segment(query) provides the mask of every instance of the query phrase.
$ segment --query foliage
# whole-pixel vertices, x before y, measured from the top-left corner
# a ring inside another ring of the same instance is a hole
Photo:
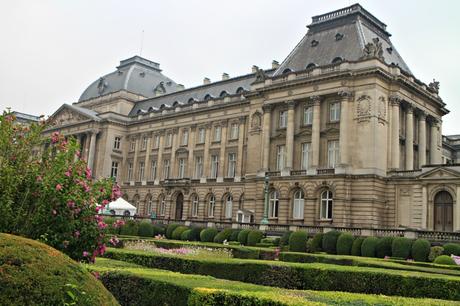
[[[200,241],[200,234],[203,229],[204,228],[198,227],[193,227],[192,226],[191,231],[187,240],[192,241]]]
[[[430,248],[430,252],[428,258],[429,261],[432,262],[438,257],[438,256],[443,255],[444,249],[443,247],[439,246],[434,246]]]
[[[447,243],[443,245],[444,251],[443,255],[452,255],[452,254],[456,256],[460,256],[460,244],[456,243]]]
[[[456,265],[455,261],[449,256],[447,255],[443,255],[436,257],[436,259],[434,261],[435,264],[450,265]]]
[[[200,240],[203,242],[213,242],[214,238],[218,233],[218,231],[214,228],[206,228],[200,232]]]
[[[280,237],[273,238],[271,237],[266,237],[268,238],[263,238],[261,241],[261,243],[267,244],[271,244],[273,246],[279,246],[280,242]]]
[[[361,245],[361,256],[368,257],[375,257],[376,253],[376,247],[378,242],[378,238],[374,237],[368,237],[366,238],[365,238]]]
[[[338,237],[337,242],[337,247],[336,245],[337,254],[342,255],[350,255],[351,253],[351,249],[353,244],[354,238],[352,234],[348,233],[343,233]]]
[[[152,223],[149,221],[143,221],[139,223],[138,230],[138,235],[142,237],[153,237],[154,231],[154,229]]]
[[[112,295],[85,269],[65,255],[55,249],[36,241],[21,237],[0,233],[0,305],[62,305],[76,303],[76,305],[119,305]]]
[[[324,234],[322,242],[322,250],[329,254],[336,254],[336,252],[337,240],[341,233],[337,231],[333,230]]]
[[[282,247],[288,245],[289,243],[290,235],[294,232],[290,231],[285,231],[287,232],[284,232],[280,239],[280,241],[279,246]]]
[[[186,229],[188,230],[183,231],[181,235],[180,240],[185,241],[189,241],[189,238],[192,231],[191,229]]]
[[[165,234],[166,238],[171,239],[172,239],[172,235],[174,231],[177,227],[182,226],[179,224],[169,224],[166,229]]]
[[[227,229],[224,229],[220,232],[214,237],[214,242],[217,243],[222,243],[226,240],[228,241],[233,231],[233,229],[229,228],[225,228]]]
[[[262,231],[258,230],[253,230],[248,234],[247,241],[247,245],[250,246],[254,246],[261,241],[261,240],[264,236],[264,234]]]
[[[392,255],[392,243],[394,239],[394,237],[390,237],[392,236],[388,237],[384,237],[380,238],[379,239],[376,246],[376,257],[381,258],[385,258],[386,256],[391,257]]]
[[[241,231],[242,230],[237,229],[233,230],[233,231],[229,238],[229,241],[236,242],[234,241],[238,241],[238,236]]]
[[[248,236],[251,231],[250,229],[243,229],[238,235],[238,242],[239,242],[244,245],[248,244],[247,243],[247,240]]]
[[[365,238],[363,237],[357,237],[353,242],[351,251],[351,255],[356,256],[361,256],[361,247],[363,242]]]
[[[187,226],[180,226],[176,228],[175,228],[173,232],[172,233],[172,239],[176,240],[180,240],[183,232],[189,229]]]
[[[86,162],[80,158],[80,146],[73,137],[68,139],[54,131],[49,139],[42,135],[46,129],[51,127],[50,123],[45,121],[27,126],[16,122],[14,115],[6,111],[0,117],[0,187],[0,232],[4,232],[16,234],[34,239],[38,239],[78,260],[92,261],[96,255],[103,253],[108,239],[105,234],[107,230],[102,217],[97,214],[98,210],[121,195],[118,187],[111,179],[93,180],[91,170],[87,168]]]
[[[412,246],[412,240],[409,239],[404,237],[397,237],[393,240],[392,247],[392,256],[394,257],[406,259],[410,257]]]
[[[415,261],[419,261],[426,262],[430,253],[430,247],[431,245],[429,241],[425,239],[417,239],[412,245],[411,255],[412,257]]]
[[[155,225],[153,225],[153,235],[154,237],[158,235],[164,235],[165,233],[165,228],[161,226]]]
[[[291,234],[289,240],[289,251],[294,252],[306,252],[307,250],[307,233],[304,231],[299,230]]]
[[[313,236],[313,237],[311,245],[311,252],[318,252],[322,251],[322,247],[323,237],[324,236],[322,233],[318,233]]]
[[[121,235],[136,236],[138,235],[139,225],[135,220],[127,220],[124,225],[122,225],[120,229],[120,233]]]

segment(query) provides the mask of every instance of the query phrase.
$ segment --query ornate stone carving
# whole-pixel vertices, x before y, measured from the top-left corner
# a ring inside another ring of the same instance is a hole
[[[379,119],[381,119],[386,120],[387,110],[387,102],[385,98],[386,97],[381,96],[378,98],[377,111],[377,115]]]
[[[166,90],[164,86],[164,82],[160,82],[154,89],[154,91],[153,89],[155,95],[159,95],[167,93],[166,92]]]
[[[430,85],[428,85],[431,90],[437,94],[439,93],[440,83],[440,82],[435,80],[434,78],[433,81],[428,84]]]
[[[338,93],[339,97],[341,97],[343,99],[351,99],[349,98],[353,97],[353,92],[347,89],[343,89],[345,90],[340,90]]]
[[[56,115],[53,119],[55,123],[55,125],[60,126],[67,125],[84,121],[88,120],[88,118],[76,112],[74,112],[68,109],[63,109],[62,111],[57,114]]]
[[[256,112],[252,114],[251,124],[251,128],[253,129],[260,128],[261,124],[261,113],[258,111],[256,111]]]
[[[263,69],[257,68],[255,76],[256,76],[256,78],[255,82],[261,82],[265,81],[266,77],[265,73]]]
[[[361,95],[357,100],[357,115],[358,119],[360,119],[367,118],[371,116],[371,102],[372,100],[370,96],[366,95]]]
[[[382,44],[379,39],[380,38],[373,38],[372,43],[370,42],[366,44],[363,50],[363,59],[374,58],[384,59],[383,55],[383,51]]]
[[[393,94],[389,96],[389,100],[391,104],[391,105],[395,105],[399,106],[402,100],[402,99],[399,95],[395,94]]]
[[[108,82],[106,82],[105,78],[101,77],[99,80],[97,87],[98,88],[98,92],[101,96],[107,87],[108,85]]]
[[[310,101],[314,104],[312,105],[319,105],[321,100],[320,96],[313,96],[309,97]]]

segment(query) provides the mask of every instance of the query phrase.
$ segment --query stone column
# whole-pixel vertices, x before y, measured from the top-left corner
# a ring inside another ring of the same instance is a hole
[[[237,157],[236,170],[235,181],[241,181],[241,177],[243,176],[243,161],[244,155],[243,157],[244,151],[245,125],[246,117],[240,117],[239,119],[239,123],[238,148]]]
[[[146,184],[146,180],[147,182],[150,178],[151,173],[150,160],[151,149],[151,145],[153,134],[152,135],[151,133],[147,135],[147,142],[145,154],[144,169],[144,176],[143,183],[141,184]]]
[[[294,148],[294,140],[295,122],[295,118],[294,114],[296,102],[294,101],[287,101],[288,109],[287,119],[286,138],[286,165],[284,171],[282,171],[282,176],[290,176],[290,172],[293,168]]]
[[[226,177],[225,169],[226,159],[226,152],[227,136],[227,132],[228,120],[222,120],[221,123],[221,141],[220,156],[219,165],[218,176],[216,180],[218,182],[223,182],[223,178]]]
[[[174,128],[172,132],[172,145],[171,150],[170,169],[170,178],[177,178],[176,163],[176,156],[175,156],[178,144],[179,138],[179,132],[178,128]]]
[[[428,199],[427,188],[424,184],[422,187],[422,200],[421,207],[422,205],[421,220],[421,228],[423,229],[427,229],[428,223],[427,225],[428,206]]]
[[[193,178],[194,168],[194,149],[196,141],[196,124],[195,124],[191,126],[190,131],[188,145],[188,172],[187,174],[189,178]]]
[[[406,129],[405,146],[406,160],[405,164],[406,164],[405,170],[414,170],[413,151],[414,134],[413,127],[413,109],[412,105],[407,106],[406,123]]]
[[[391,124],[391,169],[400,169],[400,142],[399,138],[400,122],[400,105],[401,99],[398,95],[393,95],[389,97],[392,109]]]
[[[158,185],[161,179],[163,179],[162,174],[163,176],[163,158],[162,158],[164,147],[164,138],[165,133],[164,131],[160,131],[158,135],[159,135],[159,144],[157,158],[157,174],[154,183],[154,185]]]
[[[419,135],[418,148],[418,152],[419,168],[426,164],[426,114],[420,111],[419,116]]]
[[[96,139],[98,132],[99,131],[93,130],[92,129],[90,136],[90,141],[88,159],[88,167],[94,172],[94,169],[93,169],[95,157],[96,143]],[[94,175],[94,173],[93,172],[93,177]]]
[[[210,168],[210,162],[209,149],[211,141],[211,134],[212,124],[210,123],[205,126],[205,130],[206,134],[204,147],[203,160],[204,164],[203,175],[201,179],[200,180],[201,183],[206,183],[206,178],[209,174]]]
[[[313,103],[313,113],[312,136],[311,141],[312,163],[312,168],[316,168],[319,166],[320,158],[320,128],[321,130],[320,121],[320,110],[321,112],[320,103],[321,101],[319,96],[314,96],[310,97]]]
[[[140,135],[136,135],[135,138],[135,146],[133,162],[133,168],[132,177],[132,181],[137,181],[138,176],[137,175],[138,167],[139,169],[138,164],[139,147],[139,142]]]
[[[441,152],[438,148],[438,126],[439,122],[435,119],[433,119],[431,124],[430,155],[430,164],[441,164]]]
[[[341,97],[340,112],[340,126],[339,139],[340,161],[341,167],[346,168],[350,162],[349,155],[349,147],[350,145],[349,136],[351,132],[349,128],[349,106],[350,100],[352,96],[352,92],[347,90],[343,90],[337,93]]]
[[[272,109],[271,105],[265,105],[263,108],[264,112],[263,121],[263,171],[268,171],[269,167],[270,152],[271,120],[271,115]]]

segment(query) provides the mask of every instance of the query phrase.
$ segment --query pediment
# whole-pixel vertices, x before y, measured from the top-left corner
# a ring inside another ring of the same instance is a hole
[[[451,168],[441,166],[428,171],[424,173],[419,176],[420,179],[445,179],[460,178],[460,172]]]
[[[94,115],[87,114],[75,107],[65,104],[59,108],[50,118],[52,122],[54,122],[56,126],[64,126],[88,121],[89,120],[94,120],[98,119],[94,117]]]

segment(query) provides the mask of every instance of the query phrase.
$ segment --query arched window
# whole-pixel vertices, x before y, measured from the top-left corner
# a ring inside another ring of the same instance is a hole
[[[226,97],[228,94],[225,90],[220,93],[220,97]]]
[[[269,217],[272,218],[278,218],[279,206],[279,192],[275,191],[274,191],[270,193],[269,202]]]
[[[323,219],[332,219],[333,215],[332,213],[333,209],[333,195],[331,191],[327,190],[322,192],[321,197],[320,214],[320,218]]]
[[[293,218],[296,219],[303,219],[304,217],[304,194],[302,190],[298,190],[294,193],[293,208]]]
[[[205,101],[211,100],[212,98],[210,94],[206,94],[204,98]]]
[[[192,104],[196,101],[195,100],[194,98],[190,98],[189,100],[188,98],[188,104]]]
[[[236,92],[238,94],[242,94],[244,92],[244,88],[243,87],[239,87]]]
[[[282,74],[287,74],[291,72],[292,72],[292,70],[288,68],[284,69],[286,70],[283,70]]]
[[[337,57],[333,59],[332,64],[338,64],[342,62],[343,62],[343,58],[339,57]]]
[[[449,192],[445,191],[439,191],[434,198],[434,227],[436,231],[453,231],[453,199]]]
[[[151,112],[155,109],[153,107],[149,107],[148,111]]]
[[[193,195],[191,199],[191,204],[192,212],[191,210],[192,217],[197,217],[198,215],[199,203],[199,199],[197,195]]]
[[[147,195],[145,202],[146,207],[145,208],[145,214],[150,216],[153,211],[153,203],[151,195]]]
[[[309,63],[306,67],[306,69],[311,69],[317,66],[315,63]]]
[[[227,219],[231,219],[232,217],[233,202],[233,198],[230,194],[225,197],[225,218]]]
[[[208,217],[214,217],[215,209],[215,196],[213,195],[212,194],[209,198],[208,213]]]
[[[176,101],[172,104],[173,107],[177,107],[175,106],[179,105],[179,103],[180,102]]]
[[[159,213],[160,216],[165,216],[166,210],[166,205],[165,201],[164,196],[160,195],[158,199]]]

